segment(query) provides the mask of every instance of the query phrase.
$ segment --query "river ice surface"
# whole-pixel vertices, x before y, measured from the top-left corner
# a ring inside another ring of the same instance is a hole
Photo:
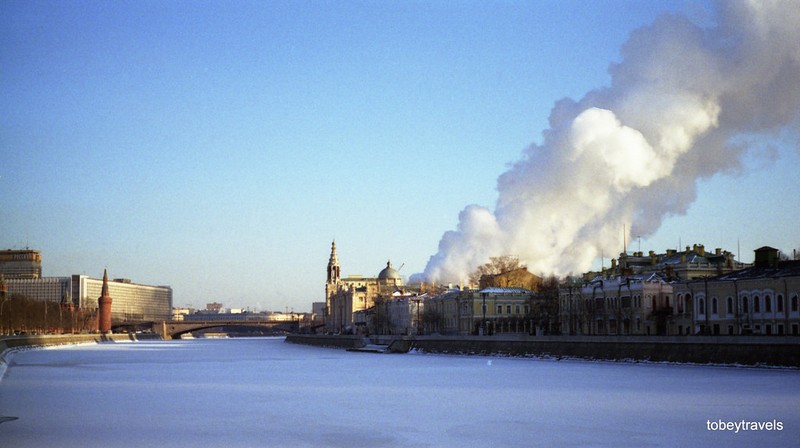
[[[796,446],[800,437],[800,371],[725,367],[420,354],[395,355],[359,353],[285,343],[282,338],[262,339],[210,339],[94,344],[25,351],[14,354],[0,385],[0,417],[19,417],[0,424],[0,446],[5,447],[408,447],[545,447],[772,446]],[[782,431],[708,431],[707,421],[781,421]]]

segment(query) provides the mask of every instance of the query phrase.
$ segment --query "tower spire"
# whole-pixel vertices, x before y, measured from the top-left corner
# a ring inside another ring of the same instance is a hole
[[[98,299],[98,329],[103,334],[108,334],[111,330],[111,311],[112,299],[109,292],[107,270],[105,268],[104,273],[101,295]]]
[[[339,281],[340,277],[340,267],[338,258],[336,248],[335,240],[333,240],[331,247],[331,252],[327,269],[327,283],[335,283]]]

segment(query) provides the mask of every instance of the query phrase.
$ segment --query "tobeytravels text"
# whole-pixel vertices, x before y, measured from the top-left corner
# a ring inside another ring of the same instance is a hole
[[[751,421],[743,420],[734,422],[730,421],[725,421],[719,420],[715,421],[707,420],[707,430],[712,431],[735,431],[735,433],[739,433],[741,431],[783,431],[783,422],[775,420],[771,421]]]

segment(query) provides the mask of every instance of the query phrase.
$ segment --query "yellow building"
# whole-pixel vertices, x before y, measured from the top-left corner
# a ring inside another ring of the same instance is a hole
[[[343,333],[356,332],[354,315],[359,312],[363,313],[375,306],[376,299],[380,296],[389,296],[404,286],[402,278],[397,270],[393,268],[389,260],[386,266],[376,277],[367,277],[355,275],[342,278],[335,241],[331,245],[331,252],[327,268],[325,318],[325,331]]]

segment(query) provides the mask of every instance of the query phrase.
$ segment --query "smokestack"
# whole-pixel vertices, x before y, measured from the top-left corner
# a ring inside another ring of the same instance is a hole
[[[679,15],[661,15],[653,24],[633,32],[621,51],[621,62],[610,65],[611,85],[587,93],[581,100],[563,99],[555,103],[541,144],[533,144],[497,181],[498,199],[493,210],[472,204],[461,211],[457,228],[442,235],[437,253],[430,258],[422,277],[438,282],[462,279],[492,256],[515,252],[531,271],[559,274],[588,271],[602,252],[612,253],[627,244],[628,233],[647,237],[657,231],[666,216],[684,214],[696,197],[697,180],[736,169],[751,146],[780,138],[783,130],[800,118],[800,9],[794,0],[767,2],[718,2],[713,26],[702,27]],[[619,229],[630,222],[621,236]]]

